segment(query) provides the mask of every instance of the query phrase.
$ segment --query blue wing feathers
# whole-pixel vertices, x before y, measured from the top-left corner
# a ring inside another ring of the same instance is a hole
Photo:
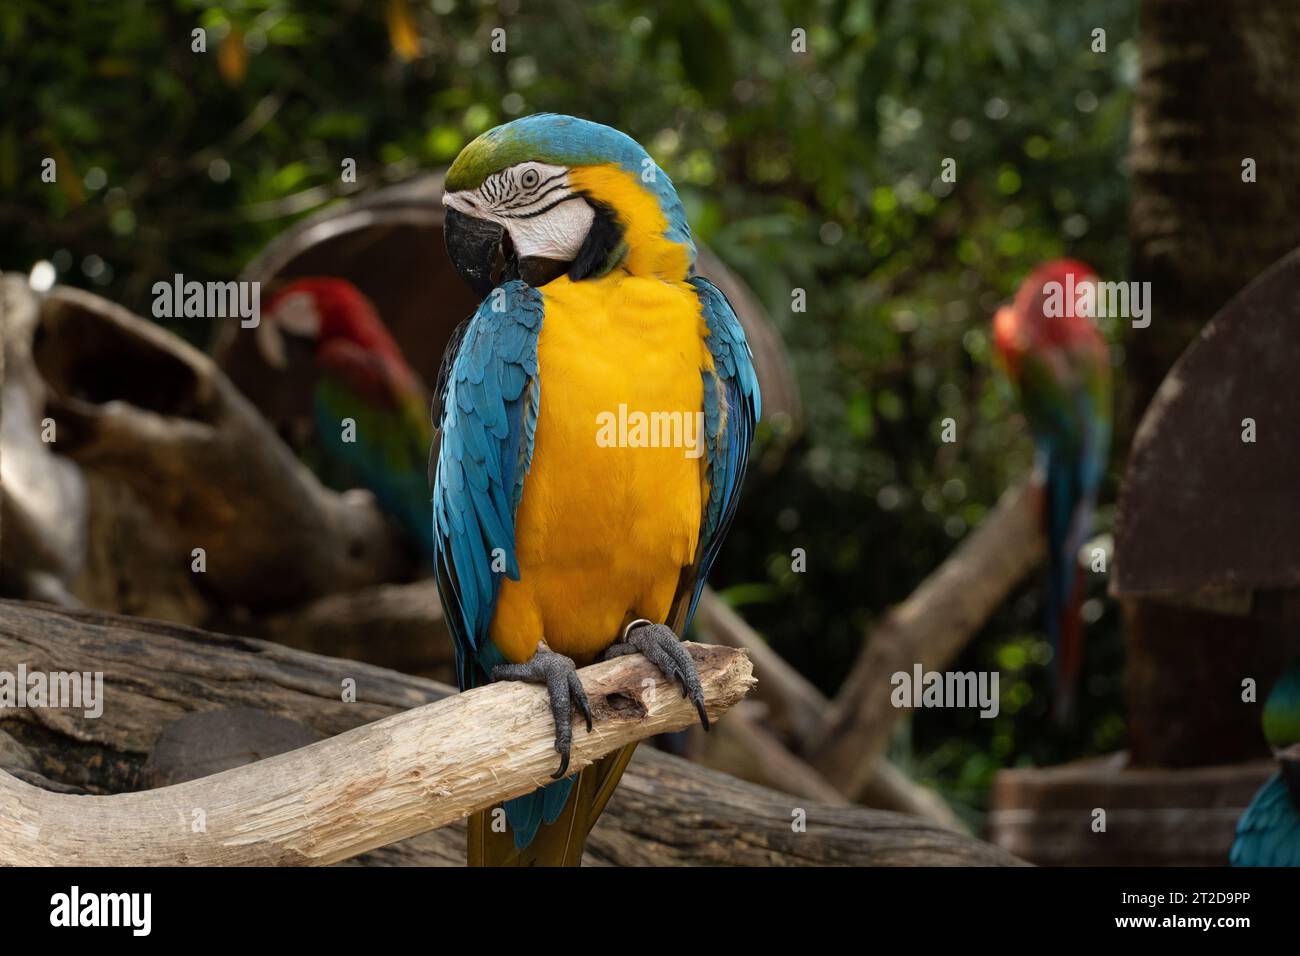
[[[705,508],[689,607],[682,630],[687,630],[694,615],[708,575],[739,502],[739,493],[755,428],[761,415],[761,394],[749,347],[739,320],[724,294],[711,282],[703,277],[693,276],[687,280],[695,289],[701,304],[701,313],[709,333],[705,341],[713,358],[714,370],[704,370],[704,407],[709,487],[709,498]]]
[[[419,546],[426,556],[432,556],[429,491],[423,463],[427,455],[428,434],[417,429],[413,431],[398,416],[399,410],[372,407],[349,392],[346,383],[326,378],[317,389],[314,399],[314,411],[318,433],[324,446],[335,458],[350,467],[363,486],[371,490],[383,511],[393,516]],[[351,440],[344,440],[340,428],[341,421],[350,415],[357,423]]]
[[[483,682],[503,659],[490,640],[489,631],[502,580],[491,570],[494,549],[505,554],[505,573],[514,580],[520,578],[515,545],[515,517],[532,456],[540,399],[536,352],[543,314],[541,294],[519,281],[503,285],[506,307],[503,313],[490,308],[502,298],[494,293],[482,304],[456,344],[441,387],[440,448],[434,478],[434,543],[438,584],[456,650],[458,682],[463,690]],[[553,822],[563,810],[575,781],[570,777],[503,804],[517,847],[530,844],[543,823]]]
[[[518,579],[514,524],[524,476],[531,461],[540,388],[537,378],[536,349],[544,309],[541,294],[520,281],[503,284],[505,310],[495,311],[503,298],[495,293],[483,302],[460,338],[441,385],[440,446],[434,481],[434,551],[438,582],[456,649],[458,680],[462,689],[482,683],[490,669],[484,659],[490,644],[489,631],[501,582],[492,569],[494,551],[500,549],[508,576]]]

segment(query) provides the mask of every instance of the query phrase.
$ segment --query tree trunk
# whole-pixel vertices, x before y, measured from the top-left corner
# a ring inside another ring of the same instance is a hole
[[[1300,53],[1300,22],[1294,0],[1259,0],[1249,3],[1225,3],[1220,0],[1144,0],[1139,38],[1140,74],[1133,121],[1131,238],[1133,279],[1152,282],[1154,306],[1151,327],[1130,332],[1126,345],[1128,395],[1126,420],[1131,431],[1174,361],[1216,311],[1236,292],[1300,242],[1300,75],[1295,66]],[[1243,160],[1254,159],[1257,182],[1243,182]]]

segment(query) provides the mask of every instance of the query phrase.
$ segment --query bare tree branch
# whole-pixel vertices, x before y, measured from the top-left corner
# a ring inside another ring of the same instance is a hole
[[[836,696],[822,743],[812,755],[812,762],[839,791],[855,799],[870,786],[878,759],[883,755],[895,725],[905,711],[891,704],[891,674],[910,671],[917,662],[926,670],[940,669],[955,657],[985,620],[1042,557],[1045,545],[1041,524],[1041,488],[1029,478],[1005,492],[993,512],[905,601],[893,608],[869,634],[850,673]]]
[[[823,694],[794,669],[708,587],[700,603],[697,619],[702,633],[716,642],[748,651],[760,681],[754,699],[768,708],[762,724],[735,713],[726,730],[705,750],[708,764],[746,779],[790,792],[814,797],[832,805],[856,801],[874,807],[914,814],[953,832],[965,833],[968,829],[938,795],[878,755],[858,794],[842,793],[815,768],[808,764],[804,755],[814,750],[828,734],[831,706]]]

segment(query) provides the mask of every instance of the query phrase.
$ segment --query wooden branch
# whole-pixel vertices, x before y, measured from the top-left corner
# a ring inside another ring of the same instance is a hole
[[[790,792],[818,797],[831,805],[855,801],[873,807],[913,814],[954,832],[965,833],[967,828],[937,793],[914,781],[882,757],[876,759],[859,793],[843,794],[803,757],[816,748],[829,732],[830,702],[710,589],[706,587],[696,617],[702,634],[717,643],[746,650],[753,662],[759,682],[753,698],[769,708],[762,723],[776,731],[775,735],[761,727],[747,727],[734,714],[726,738],[733,752],[728,756],[706,756],[708,764],[746,779]]]
[[[795,742],[796,750],[801,751],[821,740],[826,730],[825,721],[829,704],[824,695],[788,663],[730,607],[710,588],[706,587],[697,608],[696,624],[702,634],[712,642],[745,650],[753,662],[760,681],[753,697],[768,706],[767,722],[779,735]]]
[[[831,806],[847,806],[851,802],[826,781],[816,770],[790,751],[766,724],[763,704],[753,701],[747,701],[729,715],[728,720],[704,738],[699,753],[692,751],[691,757],[704,765],[739,778],[786,793],[810,799]]]
[[[858,801],[866,805],[914,815],[956,833],[969,833],[969,828],[936,791],[915,781],[882,755],[875,761],[858,797]]]
[[[410,559],[370,495],[360,493],[339,494],[324,488],[209,359],[177,337],[97,296],[58,286],[46,297],[31,352],[48,394],[45,411],[57,425],[57,452],[75,460],[93,482],[89,566],[76,591],[91,604],[198,621],[202,604],[272,609],[296,605],[327,594],[399,578],[409,570]],[[194,570],[195,548],[204,549],[204,570]],[[162,607],[151,606],[154,594],[161,595]]]
[[[1022,864],[1014,856],[980,841],[933,826],[917,817],[853,806],[834,806],[777,792],[717,772],[642,745],[588,841],[583,866],[1001,866]],[[427,833],[349,861],[358,865],[413,866],[462,866],[465,838],[462,825]],[[807,829],[798,833],[792,825],[799,810],[806,813]]]
[[[141,790],[152,783],[148,761],[163,730],[193,713],[245,707],[302,724],[319,736],[331,736],[453,693],[442,685],[357,662],[320,657],[250,638],[231,637],[158,622],[0,601],[0,669],[22,662],[38,671],[102,671],[105,675],[105,706],[101,718],[90,720],[67,710],[7,710],[0,713],[0,731],[8,734],[22,758],[10,756],[0,746],[0,764],[44,786],[102,794]],[[588,862],[622,864],[906,864],[1001,865],[1017,861],[1000,850],[909,817],[858,808],[837,808],[763,789],[642,746],[588,842]],[[464,861],[464,827],[452,825],[355,858],[357,863],[445,865]],[[795,832],[791,825],[796,808],[807,813],[807,832]],[[343,702],[340,687],[345,679],[355,682],[356,702]],[[232,740],[229,750],[246,749]]]
[[[952,660],[1004,598],[1041,559],[1045,546],[1041,525],[1041,487],[1028,479],[1005,492],[994,511],[904,602],[892,609],[868,635],[852,669],[833,702],[826,734],[810,761],[841,792],[853,798],[863,793],[873,779],[875,763],[885,750],[896,723],[904,711],[891,705],[891,675],[899,671],[910,672],[917,662],[926,670],[939,670]]]
[[[753,661],[758,684],[749,697],[762,704],[762,713],[748,708],[736,709],[712,736],[704,737],[702,753],[694,756],[708,766],[748,781],[835,806],[850,803],[799,756],[802,748],[820,740],[829,703],[821,693],[792,668],[709,588],[704,591],[697,618],[702,636],[712,642],[745,650]],[[252,635],[313,653],[364,661],[378,666],[446,682],[453,679],[451,642],[434,589],[427,580],[403,584],[386,585],[325,597],[303,609],[252,622]],[[918,815],[956,833],[968,830],[938,795],[882,760],[860,800],[868,806]]]
[[[544,688],[503,681],[392,716],[311,745],[215,775],[155,790],[101,797],[53,794],[0,773],[0,865],[327,865],[446,824],[546,783],[557,764],[553,723]],[[692,704],[675,693],[652,694],[644,683],[662,679],[646,659],[636,654],[580,670],[596,724],[593,733],[575,733],[571,767],[578,770],[611,751],[652,735],[683,729],[698,720]],[[711,718],[715,719],[743,697],[754,680],[744,652],[690,643]],[[192,822],[201,814],[205,825],[197,832]]]

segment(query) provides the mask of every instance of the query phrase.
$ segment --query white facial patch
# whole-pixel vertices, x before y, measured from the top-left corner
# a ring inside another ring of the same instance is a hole
[[[320,328],[320,317],[313,297],[307,292],[297,292],[283,297],[277,304],[274,319],[284,330],[293,334],[313,339],[318,337]]]
[[[529,161],[507,168],[491,175],[476,189],[444,194],[443,200],[445,205],[467,215],[497,223],[507,229],[519,257],[536,257],[565,262],[573,261],[584,242],[594,219],[594,210],[581,194],[570,185],[567,167]]]
[[[539,257],[568,263],[575,259],[589,231],[594,218],[594,209],[580,197],[554,206],[548,211],[532,218],[511,220],[505,224],[520,257]]]
[[[256,326],[255,335],[258,349],[265,360],[272,367],[282,369],[287,367],[289,362],[284,339],[285,332],[315,340],[320,334],[320,316],[312,296],[305,292],[297,292],[285,296],[277,301],[269,321],[262,321]]]

